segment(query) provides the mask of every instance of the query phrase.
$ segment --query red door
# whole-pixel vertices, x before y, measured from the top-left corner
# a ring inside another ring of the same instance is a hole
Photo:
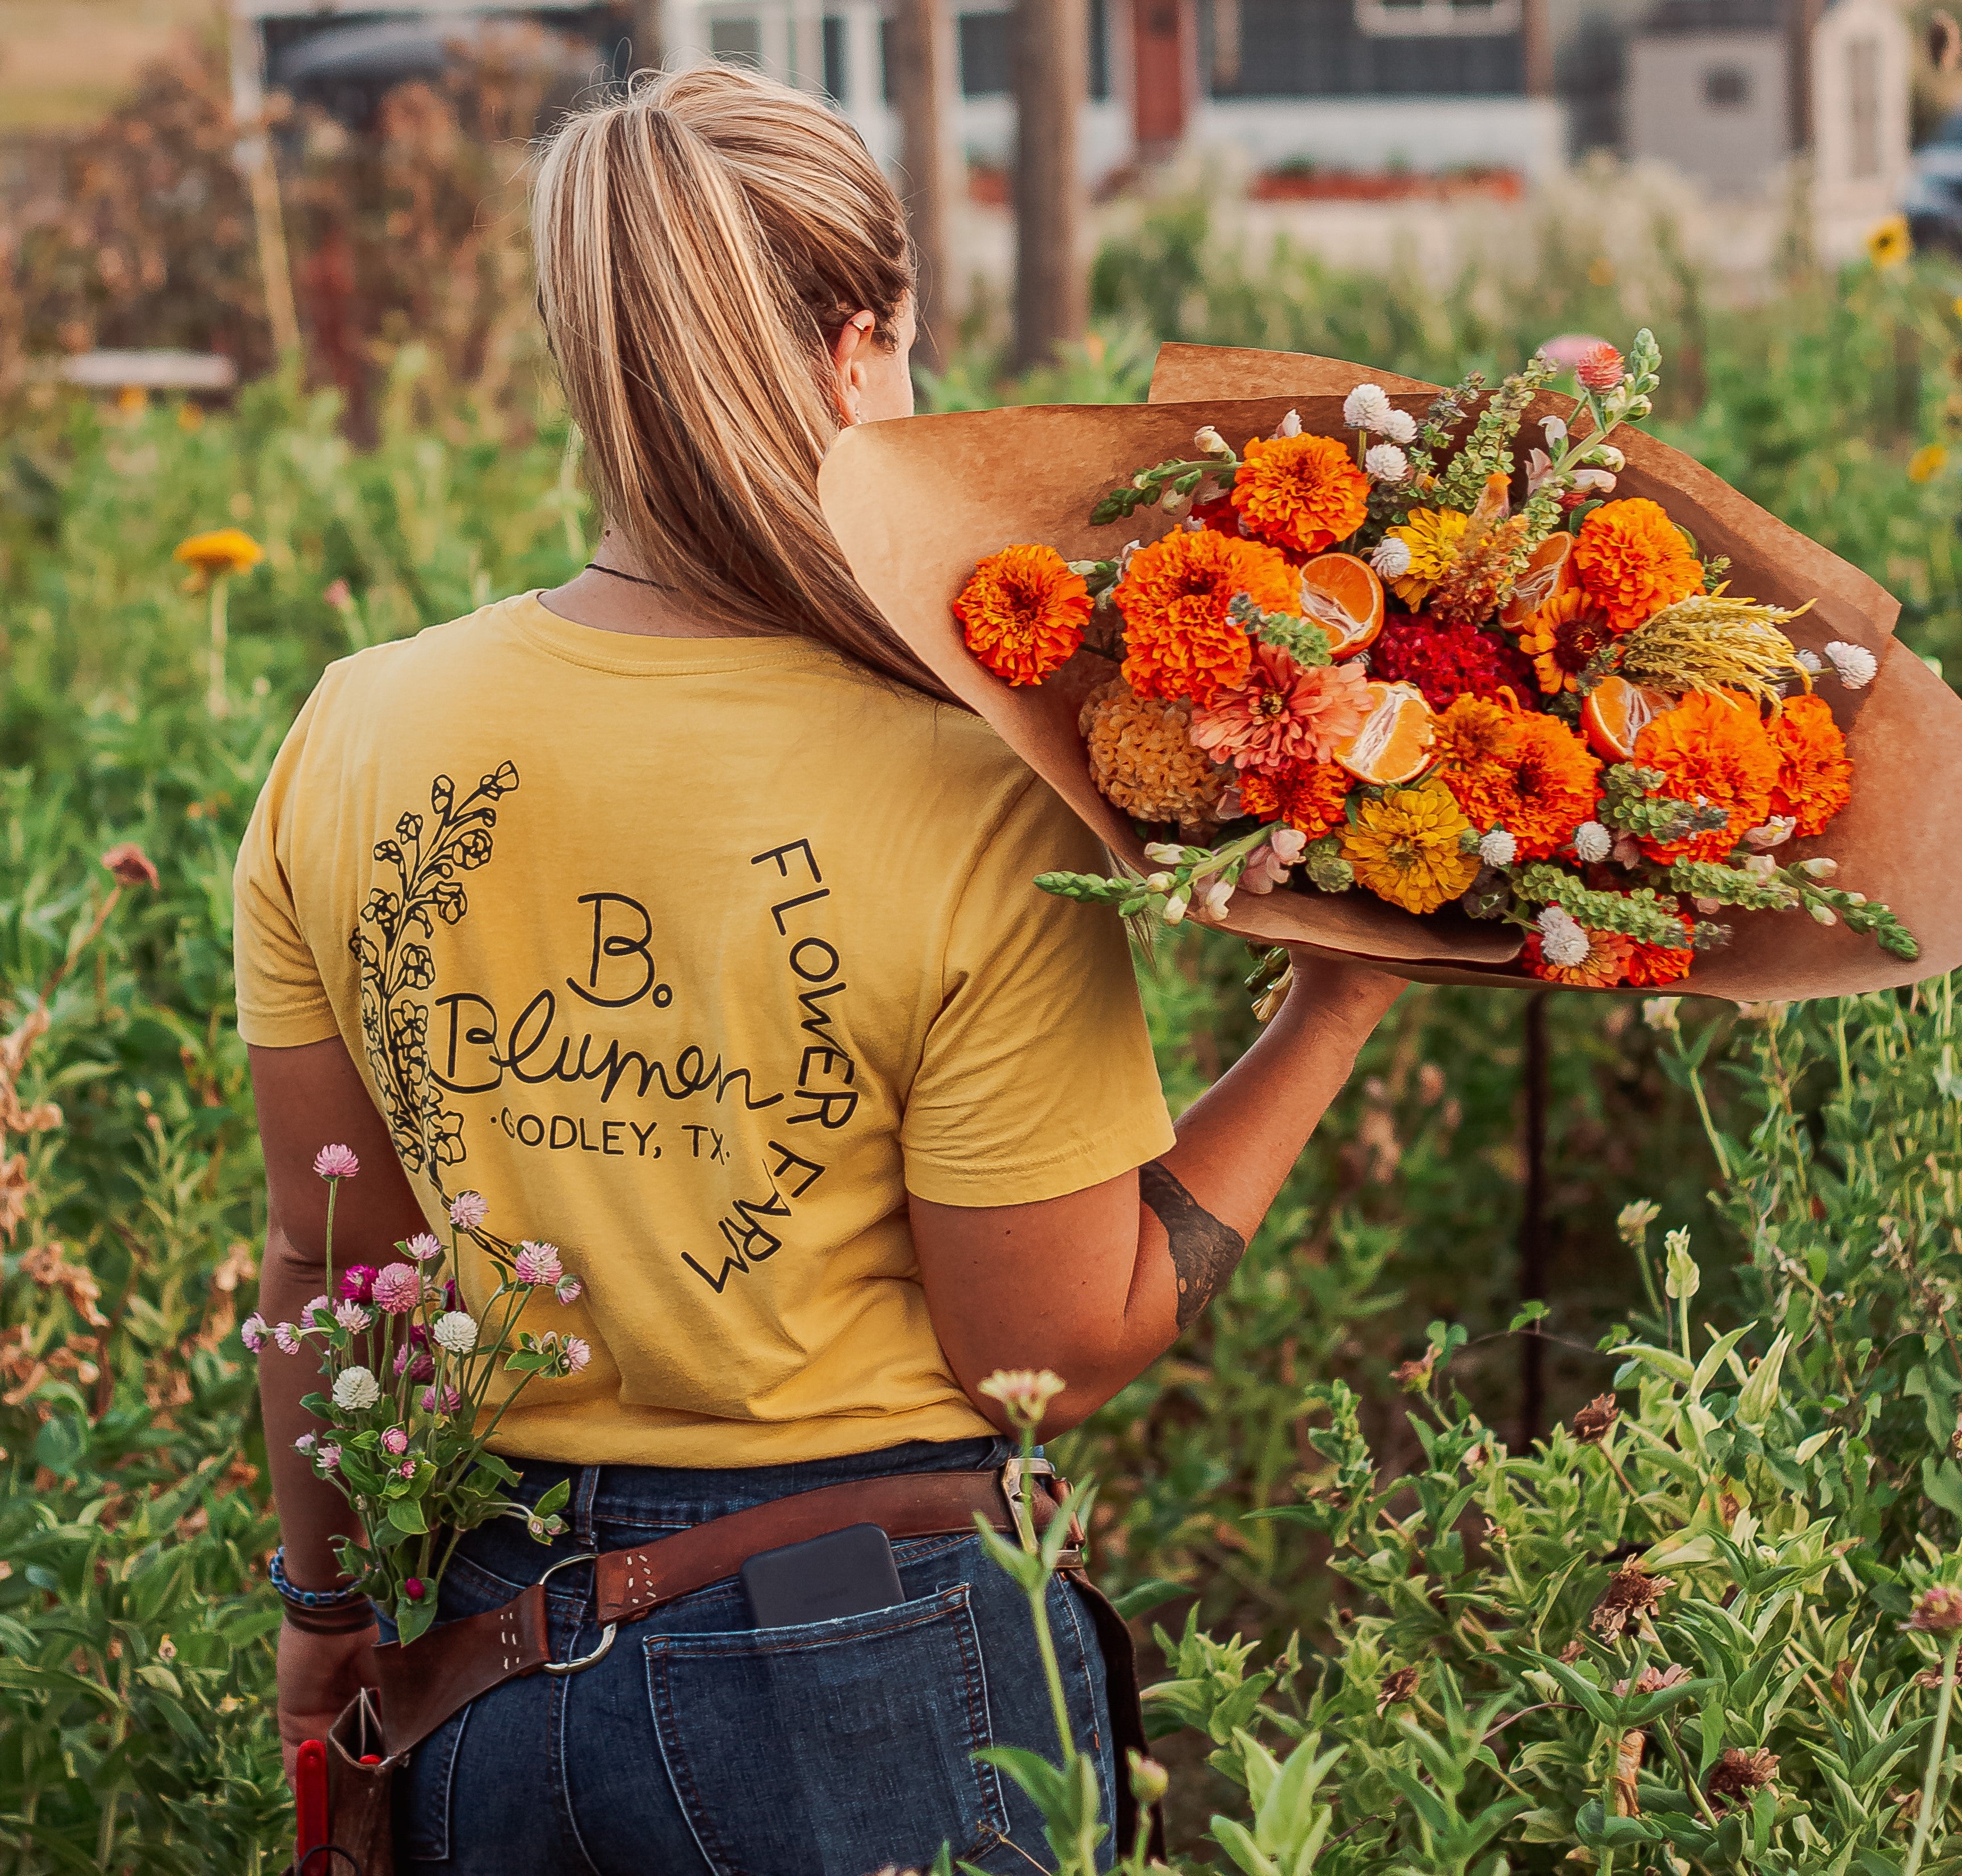
[[[1141,156],[1163,155],[1176,146],[1185,133],[1197,77],[1197,26],[1195,0],[1133,0],[1132,20],[1134,60],[1133,110],[1135,139]]]

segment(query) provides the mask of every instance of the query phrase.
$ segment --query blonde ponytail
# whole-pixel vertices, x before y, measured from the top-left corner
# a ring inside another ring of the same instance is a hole
[[[816,502],[816,473],[839,427],[831,349],[844,322],[861,308],[875,315],[875,338],[890,343],[914,280],[913,257],[900,202],[854,131],[813,98],[753,74],[711,65],[639,81],[625,94],[573,116],[552,136],[536,174],[533,208],[541,309],[600,503],[652,578],[678,589],[692,613],[730,632],[812,637],[913,689],[951,702],[938,680],[887,628],[845,566]]]

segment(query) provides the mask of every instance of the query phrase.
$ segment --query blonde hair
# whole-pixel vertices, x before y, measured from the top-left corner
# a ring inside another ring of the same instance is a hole
[[[541,310],[599,503],[652,578],[679,590],[697,615],[738,634],[788,634],[820,640],[889,678],[944,701],[949,693],[890,628],[853,580],[820,511],[815,489],[818,467],[841,426],[832,349],[845,323],[862,308],[875,316],[874,338],[890,344],[914,281],[914,260],[901,203],[853,129],[812,97],[756,75],[714,65],[647,78],[567,120],[550,139],[535,178],[533,216]]]

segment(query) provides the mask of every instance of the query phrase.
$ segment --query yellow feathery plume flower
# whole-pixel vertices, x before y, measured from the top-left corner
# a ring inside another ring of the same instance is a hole
[[[1460,542],[1469,524],[1469,516],[1457,510],[1414,510],[1404,525],[1388,530],[1390,536],[1401,540],[1410,550],[1411,564],[1407,570],[1389,582],[1399,598],[1413,609],[1420,606],[1433,588],[1455,563]]]
[[[1449,791],[1440,783],[1427,781],[1416,787],[1385,791],[1379,800],[1361,801],[1342,836],[1342,857],[1353,867],[1357,884],[1391,903],[1419,915],[1434,911],[1468,890],[1481,868],[1477,852],[1463,852],[1460,838],[1471,826]]]
[[[1721,590],[1713,594],[1695,593],[1663,609],[1622,639],[1615,668],[1628,681],[1679,695],[1696,692],[1742,691],[1776,714],[1781,705],[1781,682],[1795,678],[1810,682],[1791,640],[1779,628],[1802,614],[1811,604],[1792,609],[1729,596]]]

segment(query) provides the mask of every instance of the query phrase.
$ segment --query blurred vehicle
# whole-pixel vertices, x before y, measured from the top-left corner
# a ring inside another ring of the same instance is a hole
[[[283,91],[298,105],[315,107],[352,130],[369,129],[382,96],[394,86],[408,81],[439,82],[459,56],[490,34],[517,25],[532,25],[548,34],[562,53],[567,100],[584,85],[623,78],[632,67],[637,11],[644,20],[651,9],[601,0],[359,0],[344,5],[319,0],[235,0],[232,59],[235,98],[243,115],[251,115],[266,90]]]
[[[1956,111],[1941,123],[1931,139],[1914,151],[1903,207],[1916,246],[1941,249],[1962,257],[1962,111]]]

